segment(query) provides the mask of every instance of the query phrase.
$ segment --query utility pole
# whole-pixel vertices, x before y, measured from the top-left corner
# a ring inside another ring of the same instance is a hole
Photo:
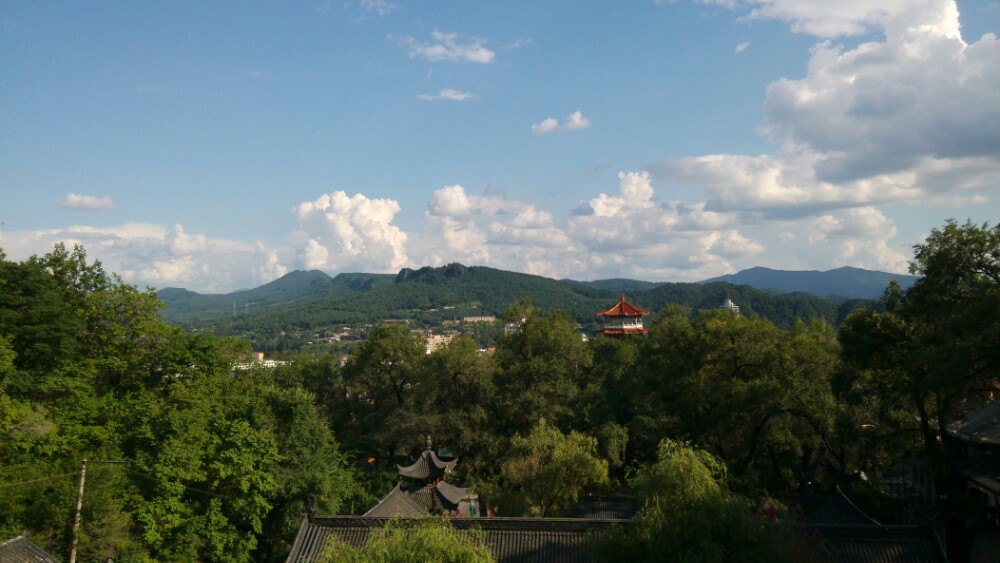
[[[82,461],[80,478],[72,532],[72,539],[69,563],[76,563],[78,536],[78,531],[82,517],[82,507],[85,483],[88,460],[84,458]],[[128,461],[106,460],[89,460],[92,463],[115,464],[128,464]]]
[[[86,475],[87,465],[87,459],[83,459],[82,462],[80,478],[72,534],[72,542],[69,563],[76,563],[78,536],[78,530],[81,519],[81,513]]]

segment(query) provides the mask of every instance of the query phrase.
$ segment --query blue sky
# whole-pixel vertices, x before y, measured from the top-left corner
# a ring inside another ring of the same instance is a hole
[[[846,265],[903,271],[912,245],[949,217],[996,221],[1000,214],[995,195],[1000,179],[1000,49],[996,40],[1000,5],[990,1],[887,0],[874,10],[863,1],[719,0],[601,4],[564,2],[460,3],[367,0],[245,6],[225,3],[3,3],[0,10],[0,245],[12,259],[46,251],[58,240],[83,243],[90,254],[134,283],[218,291],[258,285],[293,269],[379,271],[456,261],[561,277],[696,280],[756,265],[793,269],[824,269]]]

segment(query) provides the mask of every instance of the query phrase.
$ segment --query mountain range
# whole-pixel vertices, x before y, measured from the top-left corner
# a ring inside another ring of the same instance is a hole
[[[513,303],[527,296],[536,307],[565,310],[584,326],[596,326],[595,312],[612,304],[624,292],[631,301],[655,313],[670,303],[698,309],[717,307],[727,296],[739,304],[745,314],[763,316],[786,328],[797,320],[822,319],[837,325],[853,308],[872,304],[864,299],[877,297],[891,278],[908,288],[914,278],[853,268],[841,268],[827,272],[787,272],[758,268],[697,283],[662,283],[625,279],[613,279],[590,281],[560,280],[490,268],[451,264],[441,267],[405,268],[396,274],[341,273],[334,277],[320,271],[295,271],[260,287],[219,295],[204,295],[178,288],[166,288],[157,293],[166,306],[163,317],[170,322],[192,326],[212,326],[222,333],[275,333],[290,329],[318,329],[337,325],[373,322],[393,318],[404,318],[428,325],[472,315],[500,315]]]
[[[777,293],[790,292],[805,292],[821,296],[838,296],[850,298],[876,299],[880,297],[890,281],[895,281],[904,289],[909,288],[918,278],[914,276],[869,270],[845,266],[840,268],[823,271],[792,271],[778,270],[762,267],[753,267],[739,272],[705,280],[700,283],[723,282],[738,285],[749,285],[756,288]]]

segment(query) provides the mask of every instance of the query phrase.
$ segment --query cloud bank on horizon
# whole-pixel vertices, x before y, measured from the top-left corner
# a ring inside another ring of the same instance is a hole
[[[297,268],[343,271],[393,272],[403,267],[457,262],[486,265],[547,276],[576,278],[629,277],[652,280],[693,281],[727,273],[762,262],[804,268],[847,264],[902,273],[910,257],[888,244],[898,229],[881,206],[919,203],[954,206],[987,202],[981,191],[1000,185],[1000,44],[992,33],[968,43],[960,34],[959,13],[955,0],[888,0],[875,7],[865,1],[783,0],[699,0],[729,9],[740,18],[785,21],[793,32],[818,37],[803,77],[777,79],[766,88],[761,132],[775,149],[765,154],[709,154],[663,158],[618,174],[618,184],[581,202],[575,209],[540,209],[540,205],[487,193],[478,196],[460,185],[447,185],[429,194],[421,228],[407,232],[394,222],[402,207],[398,201],[340,189],[301,203],[290,212],[299,225],[282,240],[245,242],[185,233],[183,227],[133,223],[103,228],[83,226],[0,233],[0,245],[12,258],[48,251],[56,241],[84,244],[89,254],[130,281],[162,287],[178,285],[201,291],[224,291],[266,282]],[[481,39],[433,30],[430,43],[407,37],[402,40],[410,59],[491,64],[497,56]],[[562,121],[550,117],[529,127],[534,135],[592,128],[592,121],[577,110]],[[111,206],[111,200],[70,193],[58,206],[100,210]],[[692,186],[702,195],[700,201],[673,201],[661,185]],[[882,37],[846,48],[832,40],[880,30]],[[449,88],[420,99],[464,101],[473,95]]]

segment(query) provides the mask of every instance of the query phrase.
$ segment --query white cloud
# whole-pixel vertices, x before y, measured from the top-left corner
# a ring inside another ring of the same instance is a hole
[[[392,2],[388,2],[385,0],[360,0],[360,5],[368,14],[381,17],[393,13],[398,7],[398,5]]]
[[[115,207],[110,197],[106,196],[99,197],[93,196],[76,194],[71,192],[64,198],[54,201],[57,206],[68,209],[87,210],[109,209]]]
[[[419,94],[417,98],[427,101],[446,100],[453,101],[464,101],[472,99],[475,99],[476,96],[471,93],[449,88],[445,88],[434,94]]]
[[[916,8],[920,10],[948,8],[944,4],[935,0],[880,0],[876,2],[863,0],[699,0],[705,4],[715,4],[731,9],[750,9],[744,17],[748,19],[772,19],[788,22],[793,31],[823,37],[833,37],[847,35],[858,35],[886,25],[891,19]],[[957,35],[957,17],[955,25],[946,28]]]
[[[554,118],[547,118],[537,124],[532,124],[531,129],[532,133],[540,135],[541,134],[545,134],[556,130],[560,123]]]
[[[858,267],[883,270],[894,272],[903,272],[907,270],[908,256],[891,248],[887,241],[896,234],[896,226],[882,212],[873,207],[861,207],[834,214],[822,215],[813,222],[814,230],[810,239],[810,243],[824,245],[837,261],[852,264]]]
[[[495,52],[484,46],[485,41],[478,38],[464,38],[456,33],[446,33],[434,30],[431,34],[433,43],[426,43],[418,42],[414,37],[406,37],[403,41],[408,48],[410,58],[421,58],[433,62],[444,61],[469,62],[485,64],[492,63],[495,59]]]
[[[588,118],[584,117],[581,111],[576,111],[569,115],[564,122],[560,123],[556,118],[547,118],[540,122],[531,126],[532,133],[538,135],[546,134],[555,131],[568,131],[586,129],[591,127],[592,123]]]
[[[298,205],[295,211],[307,239],[300,251],[300,259],[307,268],[337,271],[393,272],[407,264],[406,245],[407,235],[392,222],[401,207],[394,199],[370,199],[362,194],[348,195],[341,190],[329,194],[325,194],[313,201],[304,202]]]
[[[735,47],[734,52],[737,54],[744,52],[749,46],[749,42],[745,41],[740,43]]]
[[[471,195],[460,185],[447,186],[434,192],[429,200],[423,232],[412,237],[408,248],[411,259],[418,265],[438,265],[453,261],[490,266],[555,277],[584,278],[634,276],[649,279],[694,280],[730,272],[735,261],[746,261],[766,250],[762,244],[739,230],[737,214],[708,211],[703,204],[657,203],[650,177],[647,173],[621,173],[617,193],[599,195],[585,204],[561,226],[552,213],[529,203],[495,197]]]
[[[833,29],[834,14],[843,21],[880,23],[886,27],[883,41],[862,43],[849,51],[824,41],[814,48],[805,78],[781,79],[767,87],[763,130],[779,147],[775,153],[755,156],[724,154],[669,159],[649,166],[656,174],[701,186],[709,196],[712,209],[749,209],[770,212],[809,214],[832,208],[863,206],[892,201],[926,202],[943,198],[961,201],[978,196],[966,193],[1000,185],[1000,81],[1000,44],[991,33],[969,45],[958,34],[958,12],[952,0],[923,0],[902,5],[888,3],[883,11],[873,12],[856,3],[829,4],[836,14],[819,11],[801,22],[820,22]],[[777,1],[756,3],[761,17],[792,5]],[[814,4],[804,1],[802,10],[811,10]]]
[[[83,245],[90,260],[100,260],[107,271],[119,273],[126,281],[142,286],[149,285],[157,287],[182,286],[193,290],[207,292],[227,291],[237,287],[255,286],[271,280],[288,271],[279,262],[276,253],[260,244],[254,245],[232,240],[213,238],[201,233],[188,234],[180,224],[169,228],[162,225],[143,223],[125,223],[110,227],[96,227],[81,225],[33,231],[13,231],[0,234],[0,244],[12,259],[24,259],[33,254],[46,254],[58,242]]]

